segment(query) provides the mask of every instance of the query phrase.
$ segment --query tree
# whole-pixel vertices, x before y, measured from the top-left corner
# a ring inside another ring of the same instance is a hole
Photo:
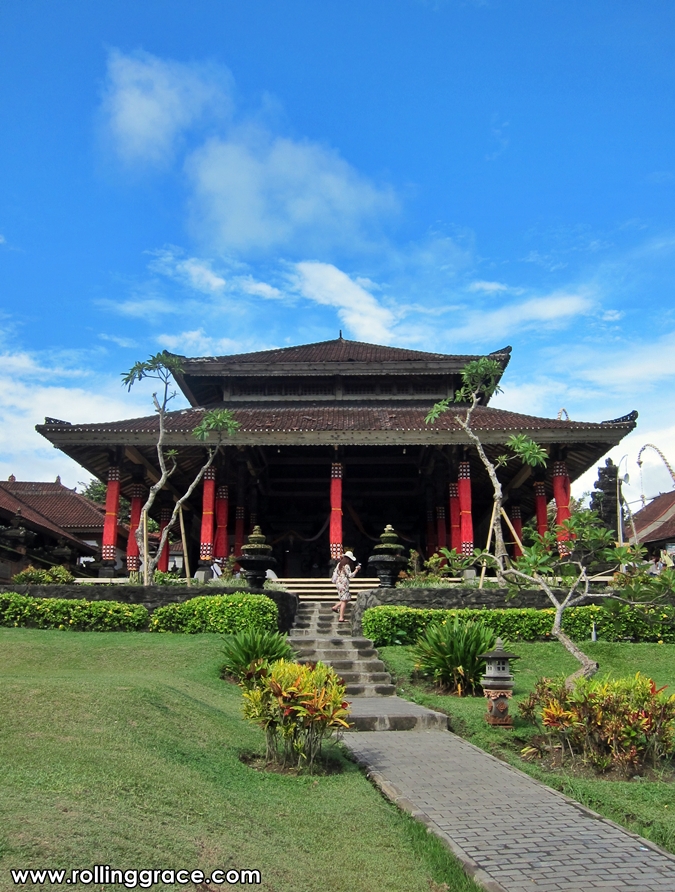
[[[176,391],[170,390],[173,377],[183,371],[179,358],[165,351],[152,355],[148,360],[138,362],[127,372],[122,374],[122,382],[129,391],[134,384],[146,378],[158,380],[161,386],[160,392],[152,395],[155,411],[158,416],[159,426],[156,448],[160,472],[159,480],[150,487],[146,501],[141,510],[141,520],[135,533],[142,565],[144,584],[149,586],[170,532],[176,521],[183,505],[190,497],[203,478],[206,471],[212,464],[221,447],[223,434],[230,436],[240,427],[231,411],[223,409],[206,410],[201,421],[191,432],[199,442],[210,442],[206,449],[206,459],[185,493],[176,501],[172,514],[161,535],[159,544],[153,557],[146,553],[143,531],[147,524],[148,515],[158,494],[178,467],[176,449],[165,449],[167,405],[176,397]]]
[[[97,478],[91,478],[87,484],[79,480],[78,484],[81,488],[79,492],[83,496],[99,505],[105,505],[107,490],[106,484]],[[128,500],[121,496],[118,514],[118,518],[121,523],[128,523],[130,516],[130,504]]]
[[[476,448],[490,479],[493,490],[493,508],[490,528],[495,542],[494,555],[486,551],[478,555],[478,560],[486,561],[494,567],[499,581],[518,586],[534,585],[543,591],[555,609],[552,633],[581,664],[581,668],[566,680],[570,687],[579,676],[592,677],[599,665],[587,656],[561,629],[564,610],[590,599],[612,599],[632,604],[645,601],[642,595],[632,601],[613,592],[592,593],[589,588],[595,576],[626,565],[634,565],[642,559],[642,550],[636,546],[617,546],[613,539],[613,533],[599,521],[594,511],[579,511],[560,526],[542,536],[534,533],[532,545],[526,546],[519,542],[523,553],[516,561],[510,561],[505,548],[501,528],[502,517],[511,526],[503,507],[503,492],[496,470],[514,457],[533,467],[546,464],[547,455],[544,449],[526,435],[513,435],[505,442],[512,454],[500,455],[494,464],[488,457],[478,436],[472,427],[472,416],[482,397],[501,391],[498,385],[501,368],[495,360],[485,357],[467,364],[462,371],[462,386],[455,396],[455,402],[465,404],[457,409],[454,419]],[[446,399],[434,404],[425,421],[430,425],[451,408],[452,400]],[[654,597],[648,586],[634,592]],[[557,541],[560,532],[565,536],[564,547]],[[562,593],[557,583],[561,579]]]

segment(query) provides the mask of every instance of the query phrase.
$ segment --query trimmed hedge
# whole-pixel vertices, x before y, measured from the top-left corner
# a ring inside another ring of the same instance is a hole
[[[499,636],[510,642],[523,641],[549,640],[555,612],[553,608],[452,609],[444,610],[382,605],[365,610],[362,621],[363,633],[378,646],[414,644],[420,635],[429,624],[457,617],[465,619],[481,619]],[[663,605],[640,608],[615,604],[611,609],[600,605],[591,605],[569,608],[563,614],[563,628],[573,639],[589,640],[594,621],[598,639],[606,641],[622,641],[675,643],[675,606]]]
[[[150,620],[149,628],[150,632],[167,632],[190,633],[215,632],[229,634],[233,634],[246,629],[277,631],[278,611],[276,603],[270,598],[264,595],[246,594],[220,595],[199,596],[184,602],[166,605],[155,610]]]
[[[0,594],[0,626],[85,631],[137,631],[145,629],[148,625],[149,615],[147,609],[141,605],[134,605],[111,601],[89,601],[82,599],[40,598],[14,593]]]

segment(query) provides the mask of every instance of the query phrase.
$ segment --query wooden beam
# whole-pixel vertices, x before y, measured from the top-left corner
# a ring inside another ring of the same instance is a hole
[[[143,466],[153,484],[157,482],[160,478],[160,473],[152,464],[136,447],[128,446],[125,450],[125,457],[135,464]],[[165,488],[172,492],[178,499],[183,494],[168,480],[165,484]],[[189,508],[186,503],[186,508]]]

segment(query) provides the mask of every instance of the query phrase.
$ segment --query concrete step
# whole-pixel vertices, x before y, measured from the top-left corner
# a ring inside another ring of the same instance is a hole
[[[393,696],[395,693],[395,686],[390,683],[359,683],[346,684],[346,695],[349,697],[376,697],[374,696],[384,697]]]
[[[287,578],[279,580],[289,591],[298,595],[301,604],[311,602],[321,604],[336,602],[337,596],[335,587],[329,578]],[[350,582],[350,591],[354,597],[360,591],[366,591],[379,587],[379,579],[375,577],[362,577],[354,579]]]
[[[391,686],[391,677],[389,673],[385,671],[381,672],[357,671],[338,671],[336,668],[336,671],[345,683],[349,685],[358,684],[375,684]]]
[[[386,668],[384,662],[378,659],[372,659],[370,660],[336,660],[331,663],[332,668],[341,675],[345,672],[354,671],[379,673],[380,672],[386,672]]]
[[[444,714],[433,711],[395,696],[385,697],[378,696],[374,697],[358,697],[351,702],[350,731],[415,731],[419,730],[436,731],[444,731],[448,729],[448,717]]]
[[[345,660],[343,659],[357,660],[361,657],[368,659],[377,658],[377,651],[373,648],[359,652],[352,650],[345,650],[324,648],[296,650],[299,662],[315,662],[320,661],[332,666],[336,660]]]
[[[338,648],[345,649],[350,648],[358,650],[373,649],[373,641],[364,637],[338,636],[301,636],[298,646],[303,648],[318,647],[324,648],[328,647],[332,649]]]

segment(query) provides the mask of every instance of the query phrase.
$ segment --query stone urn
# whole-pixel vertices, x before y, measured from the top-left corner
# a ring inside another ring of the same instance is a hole
[[[380,544],[374,547],[374,553],[368,558],[368,569],[375,572],[379,578],[381,587],[394,587],[400,571],[407,565],[407,559],[403,554],[404,546],[399,543],[397,534],[389,523],[380,537]]]
[[[237,559],[237,563],[241,566],[244,577],[251,588],[262,589],[264,585],[267,570],[276,567],[277,561],[272,555],[272,547],[266,543],[266,537],[262,534],[260,526],[256,525],[248,538],[247,544],[242,547],[242,554]]]

